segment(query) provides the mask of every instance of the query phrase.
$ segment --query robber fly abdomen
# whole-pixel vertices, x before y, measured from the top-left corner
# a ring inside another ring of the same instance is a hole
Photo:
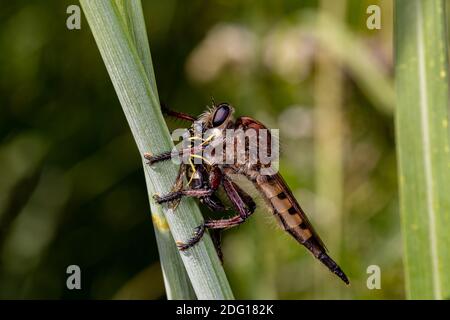
[[[276,175],[271,177],[263,177],[257,180],[257,187],[265,196],[266,201],[281,227],[300,243],[306,247],[312,254],[324,264],[334,273],[340,277],[345,283],[349,283],[347,277],[337,264],[327,255],[325,246],[322,241],[318,236],[307,219],[306,215],[301,208],[280,175]]]
[[[331,271],[348,284],[348,279],[340,267],[327,255],[325,246],[313,228],[306,215],[279,173],[274,171],[270,164],[260,161],[251,161],[255,153],[260,155],[261,148],[267,149],[269,156],[273,152],[270,133],[267,137],[268,129],[261,123],[249,117],[241,117],[234,121],[232,116],[234,109],[228,104],[222,103],[206,112],[198,118],[177,112],[168,113],[181,119],[195,121],[189,132],[194,133],[193,127],[200,127],[203,134],[213,129],[214,133],[204,138],[194,135],[192,139],[201,140],[201,144],[186,150],[188,155],[188,163],[181,164],[179,175],[172,191],[166,195],[155,198],[158,203],[173,202],[179,201],[183,196],[196,197],[213,211],[223,211],[225,207],[216,195],[217,191],[221,188],[229,200],[236,214],[230,218],[215,220],[207,220],[195,230],[194,236],[186,242],[178,242],[180,250],[185,250],[196,244],[202,237],[206,229],[210,230],[215,246],[221,258],[219,231],[242,224],[254,212],[256,205],[252,198],[233,181],[236,174],[244,176],[255,185],[271,211],[283,229],[306,248]],[[219,161],[230,158],[225,154],[222,158],[215,158],[210,155],[205,157],[197,155],[196,152],[218,144],[224,151],[229,143],[235,143],[231,150],[235,151],[231,163]],[[256,132],[256,143],[257,147],[252,149],[251,140],[247,135],[234,137],[229,141],[225,134],[230,129],[240,132],[247,133]],[[169,159],[168,153],[154,156],[147,154],[143,155],[151,164]],[[268,141],[262,142],[260,134],[264,130]],[[193,157],[202,159],[201,163],[191,161]],[[244,161],[238,158],[244,154]],[[189,181],[185,187],[183,180]]]

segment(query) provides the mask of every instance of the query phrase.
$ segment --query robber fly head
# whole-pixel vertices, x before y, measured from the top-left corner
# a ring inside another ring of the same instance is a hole
[[[211,129],[217,129],[222,130],[228,128],[233,122],[233,116],[234,110],[232,106],[227,103],[219,103],[221,104],[215,105],[203,114],[199,119],[205,131]]]
[[[224,134],[225,130],[233,127],[234,123],[233,115],[234,111],[233,107],[227,103],[221,103],[215,106],[215,104],[200,116],[197,121],[194,122],[191,128],[191,133],[194,137],[194,139],[202,141],[202,145],[219,144],[223,142]]]

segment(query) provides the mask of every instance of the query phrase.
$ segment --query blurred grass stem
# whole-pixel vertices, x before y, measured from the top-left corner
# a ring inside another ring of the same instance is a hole
[[[342,237],[342,227],[343,215],[342,211],[343,195],[343,122],[342,112],[343,92],[343,76],[339,60],[334,58],[325,50],[319,50],[317,57],[317,73],[315,79],[314,135],[315,165],[315,179],[317,200],[316,205],[316,213],[322,217],[322,233],[327,235],[326,242],[335,259],[339,261]],[[337,21],[345,20],[346,5],[345,1],[326,1],[321,1],[321,11],[333,15]],[[325,284],[315,277],[315,291],[319,298],[331,298],[329,291],[325,290]],[[318,14],[318,24],[324,24],[323,19],[327,16]],[[335,291],[338,296],[333,298],[339,298],[339,292]]]

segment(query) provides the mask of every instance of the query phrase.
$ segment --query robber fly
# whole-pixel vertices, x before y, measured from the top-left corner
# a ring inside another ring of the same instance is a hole
[[[241,117],[235,120],[233,118],[234,108],[225,102],[217,105],[213,104],[210,109],[197,118],[183,113],[163,109],[166,114],[192,122],[192,126],[188,132],[193,135],[192,140],[200,139],[201,143],[181,151],[188,153],[188,161],[181,164],[178,176],[172,191],[165,195],[154,197],[158,204],[168,203],[175,207],[182,197],[195,197],[213,211],[224,211],[225,207],[217,195],[219,188],[223,190],[237,214],[230,218],[204,221],[202,225],[197,227],[192,238],[185,243],[177,242],[179,250],[187,250],[198,242],[202,237],[206,229],[209,229],[220,258],[220,231],[232,227],[242,224],[256,210],[256,204],[250,195],[234,182],[236,175],[243,176],[253,184],[282,228],[307,249],[332,272],[349,285],[348,278],[332,258],[328,256],[326,247],[314,229],[281,175],[276,171],[271,174],[261,174],[269,166],[258,161],[243,161],[222,162],[213,157],[197,156],[198,152],[203,150],[208,146],[218,142],[225,144],[231,142],[225,138],[225,133],[228,129],[239,130],[245,133],[251,130],[258,132],[268,130],[262,123],[249,117]],[[174,153],[170,151],[158,155],[144,154],[150,165],[163,161],[171,159]],[[245,155],[249,157],[248,139],[237,136],[233,142],[236,142],[234,151],[239,155],[238,145],[242,149]],[[202,133],[213,130],[214,134],[204,137],[194,135],[194,126],[200,127]],[[193,164],[192,158],[201,159]],[[188,181],[186,187],[184,181]],[[240,139],[245,141],[235,141]],[[270,154],[270,144],[268,148]]]

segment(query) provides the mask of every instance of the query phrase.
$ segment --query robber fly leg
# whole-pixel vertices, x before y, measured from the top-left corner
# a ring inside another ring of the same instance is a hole
[[[219,199],[213,195],[205,197],[199,200],[208,207],[211,211],[216,212],[220,212],[225,211],[225,207]]]
[[[226,193],[229,198],[235,209],[239,214],[233,217],[226,219],[213,220],[209,220],[205,222],[205,226],[209,229],[223,229],[231,227],[236,226],[243,223],[254,211],[256,206],[252,198],[235,184],[226,178],[227,179],[223,179],[223,185]]]
[[[227,219],[212,220],[208,220],[203,224],[195,229],[194,236],[185,243],[178,242],[177,244],[179,249],[183,251],[195,245],[202,237],[206,228],[211,230],[212,239],[219,257],[223,264],[223,258],[220,241],[220,233],[221,229],[224,229],[239,225],[245,222],[246,218],[252,214],[255,208],[255,204],[251,197],[244,192],[235,184],[227,179],[223,179],[222,182],[226,193],[235,208],[239,213],[238,215]]]
[[[213,229],[209,231],[215,248],[218,256],[222,264],[223,264],[223,254],[221,248],[221,230],[219,229]]]
[[[235,184],[233,182],[233,187],[236,191],[239,196],[243,202],[245,206],[246,210],[245,209],[246,214],[246,218],[247,217],[252,214],[255,210],[256,209],[256,205],[252,197],[245,192],[239,187]]]
[[[221,201],[214,195],[212,193],[212,195],[201,198],[200,201],[207,206],[210,210],[214,212],[218,212],[225,211],[225,208]],[[213,191],[217,191],[217,190],[222,182],[222,174],[221,170],[217,166],[213,166],[210,171],[209,174],[209,186]]]
[[[185,120],[186,121],[193,122],[197,120],[197,118],[188,114],[176,111],[170,110],[169,107],[168,109],[166,105],[167,104],[161,103],[161,110],[163,114],[173,117],[177,119]]]
[[[200,241],[204,234],[206,228],[211,229],[217,229],[215,230],[211,230],[212,232],[213,241],[215,245],[219,257],[222,255],[220,243],[220,238],[214,238],[214,231],[221,231],[218,229],[223,229],[238,225],[246,221],[238,215],[228,219],[214,220],[210,220],[199,226],[195,229],[194,236],[185,243],[181,242],[177,242],[177,245],[180,250],[183,251],[193,246]]]
[[[152,165],[158,162],[166,161],[172,158],[172,152],[170,151],[167,152],[164,152],[160,154],[156,155],[153,155],[149,153],[144,153],[144,155],[143,155],[146,160],[148,160],[147,164]]]
[[[254,211],[256,206],[252,198],[235,184],[226,177],[223,182],[224,189],[228,197],[241,218],[245,219],[251,215]]]
[[[181,250],[185,250],[196,244],[204,234],[205,228],[210,229],[217,229],[212,232],[231,227],[236,226],[245,222],[246,218],[252,214],[255,208],[255,204],[251,197],[243,191],[235,184],[227,178],[220,179],[220,181],[224,187],[225,191],[233,206],[239,214],[233,217],[226,219],[212,220],[208,220],[203,224],[196,228],[194,235],[188,242],[184,243],[179,242],[178,246]],[[214,239],[212,240],[216,242],[215,244],[219,257],[221,257],[220,240]],[[188,191],[198,191],[202,189],[190,190]],[[215,192],[214,188],[208,191]],[[214,183],[212,187],[218,188]]]
[[[205,221],[205,227],[209,229],[225,229],[239,225],[246,221],[246,220],[239,215],[237,215],[227,219],[209,220]]]
[[[182,251],[186,250],[193,246],[200,241],[204,234],[205,230],[205,225],[203,224],[199,226],[195,229],[195,231],[193,237],[189,239],[186,243],[181,242],[177,242],[177,247]]]
[[[171,192],[163,196],[155,195],[153,197],[158,204],[160,204],[173,201],[179,199],[184,196],[191,197],[202,198],[200,197],[210,196],[214,191],[211,189],[189,189],[187,190],[183,190]]]
[[[211,200],[212,193],[216,191],[220,184],[222,184],[228,197],[236,210],[239,214],[231,218],[226,219],[212,220],[205,221],[205,223],[195,229],[194,236],[185,243],[178,243],[179,250],[185,250],[196,244],[202,237],[206,228],[211,229],[216,229],[211,233],[215,234],[213,240],[215,244],[219,257],[222,255],[220,247],[220,238],[217,238],[217,234],[215,231],[221,231],[219,229],[224,229],[238,225],[244,222],[246,218],[252,214],[255,208],[255,204],[251,197],[242,190],[234,183],[227,178],[223,178],[219,168],[213,168],[210,173],[210,185],[211,189],[198,189],[179,191],[179,193],[184,193],[189,192],[191,196],[203,197],[203,200],[207,199]],[[210,193],[201,195],[200,191]]]
[[[149,161],[147,161],[147,165],[152,165],[156,163],[165,161],[169,160],[173,157],[179,157],[184,159],[184,157],[189,157],[190,155],[194,155],[201,151],[205,148],[205,145],[199,145],[197,146],[191,147],[176,151],[176,150],[171,151],[167,151],[156,155],[154,155],[150,153],[144,153],[144,158]]]

